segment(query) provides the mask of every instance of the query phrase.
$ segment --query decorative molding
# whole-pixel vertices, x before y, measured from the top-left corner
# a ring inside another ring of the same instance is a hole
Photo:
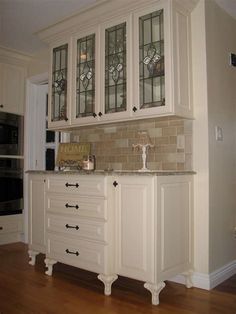
[[[22,65],[26,65],[32,58],[32,56],[27,54],[25,54],[19,51],[7,48],[8,47],[0,46],[0,61],[8,63],[14,63]]]
[[[87,29],[88,25],[90,27],[101,24],[108,20],[112,20],[112,18],[126,15],[137,9],[141,9],[152,5],[161,4],[170,5],[172,0],[118,0],[99,0],[94,3],[88,6],[81,9],[77,13],[57,22],[54,24],[35,33],[43,42],[48,43],[52,43],[56,42],[60,39],[64,39],[69,36]],[[191,11],[199,0],[176,0],[181,6],[186,8],[186,10]]]
[[[234,260],[234,261],[227,264],[213,272],[209,274],[199,273],[195,272],[194,274],[193,272],[192,278],[193,286],[199,288],[207,290],[211,290],[212,289],[218,285],[232,276],[236,274],[236,260]],[[178,283],[185,284],[185,279],[183,275],[178,275],[174,277],[169,280]]]

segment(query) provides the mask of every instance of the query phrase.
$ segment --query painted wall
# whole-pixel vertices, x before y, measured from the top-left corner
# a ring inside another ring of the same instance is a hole
[[[206,42],[207,64],[208,95],[209,161],[209,273],[236,259],[236,239],[233,238],[233,231],[235,222],[236,208],[236,163],[235,142],[236,134],[235,130],[236,118],[235,112],[236,106],[236,67],[229,66],[229,53],[232,52],[236,53],[236,21],[224,11],[213,1],[206,0]],[[223,130],[223,141],[216,141],[215,136],[215,126],[220,126]]]
[[[45,49],[41,51],[40,51],[31,58],[33,59],[29,62],[27,72],[27,78],[35,76],[39,74],[45,73],[49,71],[49,59],[50,61],[49,53],[49,49]]]

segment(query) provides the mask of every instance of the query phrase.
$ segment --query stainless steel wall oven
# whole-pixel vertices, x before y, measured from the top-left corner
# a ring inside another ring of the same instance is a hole
[[[22,158],[23,150],[23,117],[17,115],[6,113],[0,112],[0,216],[5,215],[9,215],[22,213],[23,207],[23,156]]]

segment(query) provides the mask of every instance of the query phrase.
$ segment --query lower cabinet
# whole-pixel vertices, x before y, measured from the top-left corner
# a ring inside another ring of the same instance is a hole
[[[0,216],[0,246],[1,244],[5,244],[22,241],[21,240],[21,235],[23,232],[23,216],[22,214],[18,214],[16,215],[12,215]]]
[[[46,275],[52,275],[54,263],[60,262],[94,272],[99,274],[98,278],[104,283],[104,294],[110,295],[112,283],[117,279],[119,275],[143,281],[144,287],[152,293],[152,304],[159,305],[159,294],[165,286],[164,281],[169,279],[178,274],[183,274],[186,278],[186,286],[191,287],[192,250],[192,175],[175,175],[163,176],[152,174],[117,175],[79,174],[81,175],[49,174],[45,172],[45,176],[35,173],[30,174],[30,235],[29,254],[33,265],[35,261],[35,257],[39,252],[46,253],[45,263],[47,268]]]

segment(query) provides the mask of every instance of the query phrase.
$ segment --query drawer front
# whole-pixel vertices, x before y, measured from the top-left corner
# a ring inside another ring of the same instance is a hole
[[[73,236],[80,238],[84,238],[91,239],[98,241],[107,241],[107,232],[106,223],[102,222],[93,221],[84,219],[69,219],[64,217],[60,217],[53,215],[47,215],[47,230],[50,232],[58,232],[68,236],[68,235]]]
[[[22,221],[22,217],[18,217],[13,215],[14,216],[4,216],[0,217],[0,235],[3,234],[9,233],[20,232],[23,230]],[[20,216],[22,216],[21,214]]]
[[[46,210],[51,213],[69,214],[83,217],[107,219],[107,201],[102,198],[96,198],[80,197],[72,195],[62,195],[50,193],[46,193]]]
[[[74,176],[56,175],[48,178],[47,183],[47,191],[53,192],[71,194],[86,196],[106,196],[105,186],[105,182],[106,178],[103,176],[92,175]]]
[[[53,235],[49,233],[47,239],[47,257],[54,259],[59,262],[60,262],[77,267],[90,271],[98,273],[103,273],[105,268],[105,257],[107,253],[107,247],[104,245],[95,243],[88,241],[79,241]]]

